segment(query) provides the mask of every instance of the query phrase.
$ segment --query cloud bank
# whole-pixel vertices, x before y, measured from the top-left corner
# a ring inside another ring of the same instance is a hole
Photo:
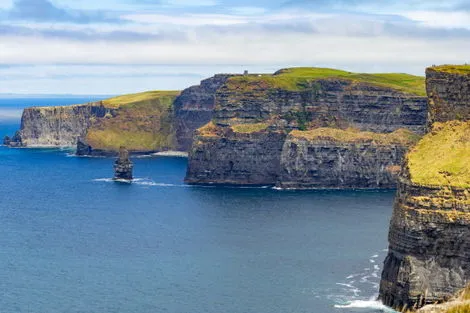
[[[153,2],[143,0],[130,3],[114,0],[103,0],[99,5],[109,7],[107,11],[88,0],[81,1],[83,8],[67,7],[64,2],[43,0],[15,0],[8,6],[1,6],[0,37],[0,93],[30,92],[35,93],[118,93],[149,89],[179,89],[198,82],[201,78],[220,72],[242,71],[246,68],[252,71],[269,71],[288,66],[326,66],[364,72],[405,72],[423,75],[425,67],[432,64],[469,62],[470,36],[470,12],[466,3],[461,1],[402,1],[394,2],[362,0],[303,0],[260,2],[202,0],[198,1],[172,0]]]

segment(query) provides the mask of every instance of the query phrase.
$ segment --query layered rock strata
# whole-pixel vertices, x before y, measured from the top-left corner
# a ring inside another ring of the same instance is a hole
[[[307,132],[293,131],[288,137],[284,144],[281,156],[281,166],[277,186],[281,188],[291,189],[334,188],[344,189],[363,188],[369,189],[390,188],[396,188],[397,175],[400,163],[409,147],[417,141],[418,137],[409,131],[401,130],[388,134],[365,133],[352,130],[339,130],[323,128]]]
[[[106,156],[116,156],[121,145],[127,146],[131,154],[140,154],[171,150],[188,151],[192,142],[194,131],[211,120],[215,103],[215,94],[217,90],[230,77],[236,75],[220,74],[202,81],[200,85],[195,86],[185,89],[182,93],[170,91],[156,91],[122,96],[82,105],[54,107],[36,107],[25,109],[22,117],[21,128],[17,136],[4,140],[4,144],[14,147],[36,147],[77,146],[77,155]]]
[[[219,74],[212,77],[201,81],[200,85],[190,87],[184,90],[176,99],[174,103],[174,126],[178,145],[177,149],[180,151],[189,151],[192,143],[195,130],[207,124],[212,118],[215,105],[215,96],[216,92],[227,80],[227,79],[235,75]]]
[[[77,138],[86,134],[86,132],[95,118],[102,118],[108,114],[113,114],[113,110],[105,107],[101,102],[88,103],[90,104],[54,107],[35,107],[24,109],[21,120],[21,128],[15,137],[10,140],[10,146],[38,147],[61,146],[75,146],[77,142]]]
[[[387,305],[398,310],[417,309],[427,304],[444,302],[450,299],[470,282],[470,129],[470,122],[459,122],[435,123],[432,129],[408,155],[400,176],[399,185],[389,232],[389,252],[385,261],[380,286],[380,299]]]
[[[421,134],[425,131],[427,112],[427,102],[426,97],[419,95],[406,93],[386,86],[376,85],[366,82],[341,78],[333,78],[316,79],[306,82],[304,87],[291,90],[286,87],[273,85],[261,78],[257,81],[256,77],[245,81],[243,76],[230,79],[217,91],[214,118],[220,124],[231,124],[233,120],[250,123],[277,117],[293,128],[299,127],[303,129],[318,127],[338,127],[342,128],[351,127],[366,131],[383,132],[391,132],[401,128],[405,128]],[[270,77],[274,79],[284,79],[282,71]]]
[[[415,85],[423,87],[415,89],[394,85],[387,77],[379,83],[374,82],[384,77],[325,69],[285,69],[272,75],[253,75],[230,77],[216,92],[216,103],[211,127],[216,130],[208,136],[197,135],[190,153],[190,160],[186,180],[191,183],[244,185],[252,181],[246,178],[253,174],[264,183],[289,188],[389,188],[395,185],[394,167],[398,166],[408,145],[385,144],[381,146],[365,143],[358,147],[356,143],[332,141],[294,143],[292,137],[285,141],[286,135],[293,130],[307,131],[321,127],[367,131],[386,133],[402,129],[419,134],[424,133],[426,121],[426,98],[421,95],[424,90],[424,79],[408,76],[404,78],[415,80]],[[278,170],[260,171],[251,165],[265,162],[261,169],[268,168]],[[251,151],[248,153],[228,153],[232,151]],[[265,158],[260,157],[266,153],[275,154]]]
[[[426,87],[429,100],[429,127],[436,122],[444,122],[454,120],[470,120],[470,65],[462,66],[444,65],[427,68],[426,73]]]
[[[236,184],[245,185],[273,185],[277,180],[280,164],[280,157],[286,134],[282,131],[269,131],[263,130],[247,133],[236,132],[229,128],[221,128],[210,123],[196,133],[195,142],[191,151],[186,179],[187,184],[215,184],[230,185]]]

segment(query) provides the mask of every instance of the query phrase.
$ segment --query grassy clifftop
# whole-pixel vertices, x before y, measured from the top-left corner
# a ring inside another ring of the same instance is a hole
[[[146,102],[153,102],[157,101],[161,105],[170,106],[173,102],[176,96],[178,96],[180,92],[178,91],[149,91],[140,93],[123,95],[103,100],[102,102],[106,107],[111,108],[138,106]]]
[[[394,89],[401,92],[419,96],[425,96],[425,79],[424,77],[398,73],[374,74],[354,73],[340,70],[325,68],[290,68],[281,70],[273,75],[256,75],[236,76],[229,79],[227,83],[228,88],[235,90],[265,88],[282,89],[294,91],[300,91],[306,89],[311,88],[311,84],[320,79],[344,79],[359,83],[366,83],[382,87]]]
[[[436,66],[430,67],[426,70],[430,71],[441,72],[453,74],[466,75],[470,75],[470,65],[439,65],[441,66]]]
[[[383,133],[377,133],[364,131],[360,131],[356,129],[347,129],[345,130],[333,128],[318,128],[313,130],[303,131],[295,130],[290,133],[291,136],[295,138],[301,138],[313,141],[326,140],[341,143],[371,143],[379,145],[387,145],[396,144],[408,146],[415,144],[419,139],[420,137],[414,133],[406,129],[400,129],[392,133],[385,134]]]
[[[87,142],[95,149],[100,149],[110,151],[118,151],[120,146],[124,146],[131,151],[149,151],[173,149],[175,144],[175,140],[172,125],[172,105],[174,100],[179,93],[178,91],[151,91],[143,93],[125,95],[105,100],[103,100],[103,104],[107,107],[116,109],[116,113],[93,122],[91,127],[88,131],[86,138]]]
[[[408,160],[412,182],[425,185],[450,186],[465,188],[470,188],[470,122],[465,122],[453,121],[445,123],[435,123],[431,132],[426,135],[408,154]]]

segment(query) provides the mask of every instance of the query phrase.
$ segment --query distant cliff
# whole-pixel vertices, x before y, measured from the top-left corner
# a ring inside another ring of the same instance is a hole
[[[100,102],[88,103],[90,104],[54,107],[38,107],[28,108],[23,111],[21,122],[21,129],[15,139],[19,145],[31,147],[40,146],[75,146],[78,136],[83,136],[92,123],[92,120],[96,118],[103,118],[108,114],[112,114],[112,109],[106,107]]]
[[[393,143],[381,145],[373,140],[361,143],[359,148],[357,142],[342,142],[340,138],[327,142],[308,142],[305,135],[303,140],[287,135],[292,131],[306,132],[320,128],[341,129],[347,135],[363,131],[371,131],[375,133],[388,133],[403,129],[410,133],[400,132],[405,137],[424,133],[427,112],[424,94],[424,79],[404,74],[358,74],[328,69],[300,68],[282,70],[272,75],[251,75],[231,77],[217,91],[213,122],[197,134],[191,150],[186,182],[198,184],[265,184],[296,188],[386,188],[395,186],[393,170],[399,164],[404,153],[411,143],[405,140],[398,144]],[[339,172],[336,177],[325,177],[326,172]]]
[[[468,99],[470,91],[463,86],[470,86],[470,66],[452,66],[452,72],[448,72],[449,66],[428,68],[429,118],[429,132],[408,154],[400,175],[399,186],[389,233],[389,252],[384,264],[380,289],[380,299],[387,305],[399,310],[415,309],[431,303],[447,301],[470,282],[470,120],[470,102],[464,103],[462,99]]]
[[[146,153],[176,149],[176,140],[173,128],[173,110],[172,105],[179,92],[175,91],[153,91],[143,93],[121,96],[101,101],[104,105],[112,110],[111,113],[101,118],[94,118],[84,135],[78,138],[77,149],[77,155],[117,155],[121,146],[125,146],[132,154],[142,153]]]
[[[220,74],[202,81],[200,85],[191,87],[180,93],[176,91],[155,91],[126,95],[91,103],[79,105],[54,107],[32,107],[24,110],[20,130],[13,138],[5,137],[4,143],[13,147],[36,147],[77,146],[77,155],[117,155],[120,146],[126,146],[131,153],[145,153],[170,150],[187,151],[191,145],[194,131],[211,120],[215,103],[215,92],[231,75]]]

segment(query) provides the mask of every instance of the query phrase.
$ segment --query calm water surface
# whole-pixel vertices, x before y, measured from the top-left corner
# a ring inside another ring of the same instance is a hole
[[[70,151],[53,149],[10,149],[0,146],[0,312],[64,313],[81,312],[109,313],[114,312],[136,313],[159,312],[191,313],[195,312],[226,313],[381,312],[380,306],[373,301],[377,293],[380,270],[387,245],[386,239],[394,192],[302,192],[280,191],[264,188],[218,188],[190,187],[183,184],[187,160],[180,158],[135,158],[135,175],[139,180],[130,186],[110,182],[113,160],[104,158],[78,158],[70,156]],[[0,114],[0,136],[13,133],[18,126],[17,115]],[[15,100],[0,100],[0,112],[22,108],[30,102]],[[71,103],[63,99],[52,104]]]

